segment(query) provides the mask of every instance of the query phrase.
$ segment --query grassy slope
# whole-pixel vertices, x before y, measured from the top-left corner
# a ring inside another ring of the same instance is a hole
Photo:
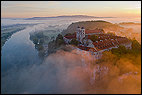
[[[98,20],[100,21],[85,21],[73,23],[70,25],[69,25],[67,29],[62,32],[63,36],[64,35],[68,33],[74,33],[76,29],[78,26],[83,27],[86,29],[93,29],[98,28],[103,29],[116,30],[121,29],[123,28],[115,24],[113,24],[109,22]]]

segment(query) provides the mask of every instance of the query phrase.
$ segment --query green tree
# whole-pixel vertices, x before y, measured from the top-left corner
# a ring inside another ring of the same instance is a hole
[[[114,36],[117,35],[113,32],[108,32],[106,33],[112,36]]]
[[[62,39],[58,39],[57,44],[59,46],[64,44],[64,40]]]
[[[59,33],[56,39],[56,40],[61,39],[63,39],[63,36],[60,34]]]
[[[57,47],[61,45],[65,44],[63,38],[63,37],[60,33],[56,38],[55,44],[56,42]]]
[[[90,39],[94,42],[98,40],[98,36],[94,35],[92,35],[91,34]]]
[[[33,43],[36,44],[38,43],[38,38],[36,37],[33,38]]]
[[[41,38],[40,40],[40,44],[43,44],[44,42],[44,38]]]
[[[73,34],[69,33],[64,36],[69,36]]]
[[[138,54],[141,53],[141,46],[138,41],[134,38],[132,41],[132,51],[134,54]]]
[[[78,42],[75,38],[71,40],[70,44],[76,45],[76,47],[79,43],[79,40]]]
[[[39,52],[40,51],[44,49],[42,45],[36,45]]]
[[[138,41],[134,39],[133,41],[132,39],[132,49],[135,50],[139,50],[137,51],[141,50],[141,46]]]
[[[40,33],[40,32],[36,34],[36,35],[38,39],[43,38],[43,33],[42,32]]]
[[[112,48],[111,50],[112,54],[114,54],[120,57],[122,54],[126,54],[128,52],[125,46],[121,46],[121,45],[117,48]]]

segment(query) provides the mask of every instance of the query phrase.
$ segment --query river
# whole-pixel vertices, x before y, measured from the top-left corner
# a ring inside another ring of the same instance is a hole
[[[1,66],[2,71],[6,71],[12,67],[17,67],[15,66],[21,67],[25,65],[30,64],[40,63],[41,60],[40,59],[38,56],[38,52],[35,48],[33,42],[28,38],[30,37],[29,33],[34,30],[35,27],[34,26],[30,27],[27,27],[27,28],[16,33],[12,35],[10,39],[7,41],[6,42],[2,48],[1,54],[2,52],[1,60],[2,58],[1,63],[2,63]]]

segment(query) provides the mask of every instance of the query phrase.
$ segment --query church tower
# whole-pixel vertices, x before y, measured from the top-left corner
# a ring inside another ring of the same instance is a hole
[[[84,27],[81,28],[80,37],[80,41],[82,44],[82,40],[85,36],[85,31]]]
[[[78,41],[82,43],[82,40],[85,36],[85,31],[84,27],[80,28],[81,27],[77,27],[76,33],[76,37]]]
[[[80,35],[81,29],[78,25],[76,32],[76,37],[79,42],[80,40]]]

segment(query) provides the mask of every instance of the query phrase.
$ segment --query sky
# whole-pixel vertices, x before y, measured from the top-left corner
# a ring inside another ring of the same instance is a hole
[[[141,17],[141,1],[1,1],[1,17],[4,18],[10,17],[13,18],[20,18],[39,17],[48,17],[52,16],[71,15],[87,15],[91,16],[110,17]]]

